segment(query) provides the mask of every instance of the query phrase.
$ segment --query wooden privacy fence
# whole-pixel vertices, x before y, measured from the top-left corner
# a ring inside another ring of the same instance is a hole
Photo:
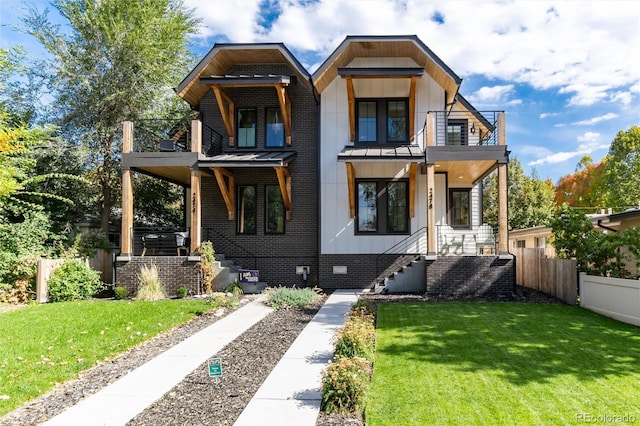
[[[577,264],[576,260],[552,258],[546,257],[545,248],[517,248],[514,253],[516,257],[516,283],[521,286],[537,290],[554,296],[564,301],[569,304],[575,305],[577,301],[578,280],[577,275]]]

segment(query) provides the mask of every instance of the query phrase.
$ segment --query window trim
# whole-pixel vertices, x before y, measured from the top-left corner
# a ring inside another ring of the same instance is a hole
[[[355,139],[354,144],[359,145],[407,145],[411,143],[409,134],[410,118],[409,97],[375,97],[369,98],[365,97],[355,98]],[[394,141],[389,141],[388,121],[389,115],[389,102],[400,102],[404,103],[405,117],[405,131],[404,140]],[[376,131],[375,140],[360,141],[360,104],[365,102],[374,102],[376,107],[375,109],[376,115]]]
[[[264,186],[265,190],[265,195],[264,210],[265,208],[264,217],[264,231],[265,235],[282,235],[286,233],[286,210],[285,205],[283,200],[279,185],[275,184],[270,185],[268,184]],[[269,188],[275,188],[276,192],[280,195],[280,199],[282,203],[282,232],[270,232],[268,224],[269,222]]]
[[[472,199],[471,188],[449,188],[448,216],[449,224],[452,228],[457,229],[471,229],[472,225]],[[468,216],[468,223],[462,225],[458,224],[454,224],[454,193],[466,193],[468,198],[467,206]]]
[[[236,128],[237,140],[235,144],[236,148],[245,149],[250,149],[257,148],[257,141],[258,137],[257,133],[258,127],[258,109],[255,107],[244,107],[236,109]],[[254,130],[253,145],[240,145],[241,138],[240,137],[240,115],[241,111],[254,111],[255,121]]]
[[[409,212],[409,179],[404,178],[400,179],[390,178],[363,178],[355,180],[355,192],[357,197],[354,233],[361,236],[368,235],[410,235],[411,231],[411,220]],[[389,228],[388,216],[389,212],[388,205],[388,183],[403,182],[405,185],[405,199],[406,203],[405,208],[406,229],[402,231],[390,231]],[[360,183],[376,183],[376,231],[359,230],[360,204],[358,187]]]
[[[236,235],[257,235],[257,206],[258,202],[257,185],[238,185],[236,188],[237,193],[236,196]],[[254,190],[254,210],[253,214],[254,224],[254,230],[251,232],[241,232],[240,227],[240,222],[243,217],[240,213],[240,204],[242,201],[242,188],[252,187]]]

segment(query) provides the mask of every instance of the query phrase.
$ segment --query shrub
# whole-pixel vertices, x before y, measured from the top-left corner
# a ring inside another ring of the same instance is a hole
[[[212,292],[208,294],[207,300],[213,308],[228,307],[236,307],[239,303],[239,296],[235,295],[232,293]]]
[[[137,276],[139,282],[139,286],[136,298],[139,300],[150,301],[160,300],[167,298],[167,294],[163,285],[159,278],[157,267],[154,263],[150,266],[143,265],[140,270]]]
[[[122,286],[119,286],[114,289],[115,296],[115,299],[120,300],[126,299],[128,296],[128,289]]]
[[[267,294],[267,304],[276,310],[290,308],[302,308],[308,306],[315,301],[319,294],[314,289],[306,288],[300,288],[278,287],[279,288],[270,289]]]
[[[345,357],[361,357],[373,361],[375,346],[375,335],[374,318],[372,314],[364,313],[360,307],[352,311],[350,317],[336,334],[335,356],[338,358]]]
[[[186,287],[184,286],[182,286],[177,289],[177,294],[176,294],[178,299],[182,299],[186,297],[188,292]]]
[[[67,260],[59,267],[53,271],[48,283],[48,287],[49,301],[54,302],[80,300],[86,300],[102,289],[103,285],[100,280],[100,273],[92,269],[85,264],[77,260]]]
[[[323,374],[322,381],[322,394],[321,409],[329,413],[333,411],[342,412],[361,410],[364,398],[369,382],[372,368],[370,362],[363,358],[338,358],[329,365]]]
[[[230,293],[237,297],[240,297],[243,293],[242,287],[241,287],[240,283],[236,280],[225,289],[225,292]]]
[[[201,257],[201,261],[199,263],[199,267],[202,274],[203,285],[205,293],[209,293],[212,289],[215,276],[214,261],[215,263],[215,251],[210,241],[204,241],[198,249],[198,253]]]

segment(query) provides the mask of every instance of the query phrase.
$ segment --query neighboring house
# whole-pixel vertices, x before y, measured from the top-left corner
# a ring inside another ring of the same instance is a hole
[[[123,242],[118,264],[118,282],[131,287],[139,265],[152,261],[162,264],[167,276],[178,270],[197,281],[194,265],[198,258],[182,256],[179,247],[175,256],[139,256],[142,245],[132,226],[131,173],[137,171],[179,183],[188,189],[189,253],[193,253],[202,241],[211,240],[217,253],[245,268],[260,270],[260,279],[270,285],[317,285],[323,288],[368,288],[374,286],[378,291],[458,294],[511,293],[515,286],[514,260],[508,252],[507,217],[507,153],[504,112],[479,112],[458,93],[462,80],[415,36],[348,36],[311,77],[283,44],[217,44],[175,90],[198,114],[186,131],[171,130],[158,146],[165,145],[166,152],[134,152],[135,138],[130,124],[125,125],[123,163]],[[497,168],[498,175],[499,230],[482,223],[482,179]]]

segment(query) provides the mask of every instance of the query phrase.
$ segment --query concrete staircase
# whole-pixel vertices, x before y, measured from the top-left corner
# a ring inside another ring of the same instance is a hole
[[[238,270],[242,268],[234,264],[234,262],[230,260],[226,260],[224,254],[217,254],[216,252],[214,265],[215,275],[213,282],[213,291],[222,291],[239,279],[239,274]]]
[[[373,292],[379,294],[404,293],[423,293],[426,291],[425,282],[425,262],[422,255],[402,255],[380,274],[374,283]]]

